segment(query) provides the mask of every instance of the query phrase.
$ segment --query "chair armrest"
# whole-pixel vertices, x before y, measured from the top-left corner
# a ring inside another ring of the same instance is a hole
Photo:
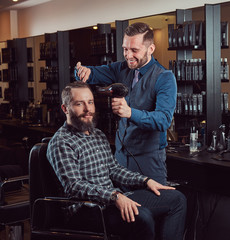
[[[17,203],[23,201],[28,201],[29,197],[29,184],[24,182],[29,180],[29,175],[24,175],[22,176],[14,177],[6,179],[2,182],[0,184],[0,205],[10,204]]]
[[[84,199],[71,198],[63,197],[55,197],[51,196],[51,197],[40,198],[36,199],[36,201],[34,202],[41,201],[47,201],[64,203],[73,204],[81,203],[86,205],[87,206],[92,207],[96,206],[102,209],[103,211],[105,207],[105,205],[100,204],[96,202]]]
[[[10,183],[23,181],[28,180],[29,180],[29,175],[24,175],[22,176],[14,177],[2,180],[4,181],[2,182],[1,183],[1,187],[6,184]]]
[[[105,205],[102,205],[96,202],[91,201],[87,200],[82,200],[74,198],[60,197],[43,197],[45,198],[40,198],[36,199],[33,205],[32,215],[31,218],[32,228],[36,227],[36,219],[35,219],[38,214],[38,211],[40,215],[39,206],[39,204],[49,204],[55,206],[57,206],[57,203],[64,204],[64,206],[72,205],[80,203],[81,204],[83,204],[88,207],[96,207],[99,209],[101,222],[103,231],[103,233],[105,236],[107,235],[106,230],[105,222],[104,218],[103,211],[106,207]],[[42,205],[40,205],[40,209],[44,209],[44,206],[41,208]],[[49,219],[48,221],[46,217],[46,222],[49,222]],[[46,213],[50,212],[49,211],[46,210]]]

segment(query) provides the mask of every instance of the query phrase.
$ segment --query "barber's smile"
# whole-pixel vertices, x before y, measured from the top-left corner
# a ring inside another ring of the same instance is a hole
[[[133,65],[137,64],[137,59],[133,59],[131,60],[127,60],[129,64],[129,65]]]

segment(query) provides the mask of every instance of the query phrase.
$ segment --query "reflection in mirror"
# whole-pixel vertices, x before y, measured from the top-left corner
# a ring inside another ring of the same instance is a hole
[[[47,88],[46,87],[46,83],[40,81],[40,69],[45,66],[45,61],[40,60],[40,43],[44,43],[44,35],[39,35],[41,36],[38,36],[27,38],[27,48],[28,50],[27,55],[28,61],[27,65],[28,69],[28,102],[29,102],[28,106],[28,110],[32,109],[32,110],[36,109],[36,106],[41,106],[40,110],[41,109],[45,112],[46,110],[46,106],[42,104],[42,91]],[[33,119],[33,115],[34,115],[31,111],[30,115],[30,119],[26,119],[32,121]],[[41,119],[38,121],[42,122],[46,119]],[[45,114],[40,115],[45,117]]]
[[[41,36],[38,36],[27,38],[27,46],[28,48],[32,48],[32,60],[31,64],[29,61],[28,65],[31,67],[33,67],[33,81],[29,82],[31,81],[28,82],[28,87],[34,88],[34,97],[32,98],[31,99],[33,103],[43,102],[42,101],[41,94],[43,89],[46,89],[46,83],[40,81],[40,69],[41,67],[45,67],[45,61],[41,61],[40,58],[40,43],[42,43],[46,40],[44,40],[44,35],[39,35]]]

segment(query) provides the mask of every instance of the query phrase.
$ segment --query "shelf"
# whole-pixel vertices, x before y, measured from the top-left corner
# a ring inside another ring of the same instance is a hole
[[[205,85],[206,83],[206,81],[204,80],[177,80],[177,82],[176,80],[177,84],[184,84],[182,85],[186,84],[190,84],[193,85],[196,84],[194,85],[199,84]]]
[[[190,126],[189,121],[193,118],[206,121],[206,128],[207,144],[210,145],[211,135],[212,131],[218,129],[222,122],[221,115],[222,115],[221,104],[221,82],[229,82],[229,80],[221,80],[221,49],[228,48],[228,42],[224,42],[223,46],[220,45],[223,40],[221,36],[222,32],[226,31],[227,27],[220,29],[220,5],[205,4],[205,11],[204,28],[199,27],[198,37],[200,40],[198,45],[193,45],[194,41],[197,40],[197,31],[194,31],[195,25],[195,21],[192,21],[192,11],[178,9],[176,13],[176,22],[177,26],[185,26],[184,29],[189,31],[182,32],[179,28],[175,30],[180,34],[177,35],[173,33],[174,26],[169,24],[169,43],[177,42],[182,43],[179,45],[169,45],[168,50],[173,50],[177,51],[177,57],[176,62],[183,62],[192,58],[192,51],[201,50],[205,50],[205,59],[203,81],[181,80],[176,81],[181,94],[201,94],[204,90],[205,94],[203,108],[200,116],[199,114],[193,115],[190,110],[191,115],[187,114],[179,114],[184,112],[183,106],[178,105],[175,114],[176,121],[175,122],[178,135],[180,134],[180,130],[184,127]],[[193,41],[188,42],[190,46],[179,40],[182,39],[182,35],[186,38],[188,35]],[[193,23],[193,28],[186,28],[186,23]],[[175,69],[175,73],[177,73],[177,65],[172,65],[171,69]],[[182,75],[184,80],[186,75]],[[182,44],[187,45],[188,46],[182,46]],[[182,111],[178,111],[181,109],[182,107]]]
[[[221,82],[229,82],[229,79],[221,79]]]
[[[198,115],[200,114],[195,115],[183,114],[174,113],[174,116],[177,117],[185,117],[190,119],[195,118],[206,118],[206,115],[204,114]]]
[[[168,50],[205,50],[205,46],[201,46],[196,45],[192,46],[188,46],[174,47],[169,47]]]
[[[188,46],[174,47],[169,47],[168,49],[169,51],[174,50],[192,50],[190,51],[195,50],[206,50],[205,46],[200,46],[196,45],[194,46]],[[221,46],[221,49],[227,49],[230,47],[228,46]]]

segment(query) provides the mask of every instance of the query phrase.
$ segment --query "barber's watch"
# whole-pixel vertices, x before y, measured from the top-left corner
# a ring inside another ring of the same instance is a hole
[[[115,191],[116,192],[113,192],[110,198],[111,200],[115,202],[117,199],[118,201],[118,196],[119,192]]]

